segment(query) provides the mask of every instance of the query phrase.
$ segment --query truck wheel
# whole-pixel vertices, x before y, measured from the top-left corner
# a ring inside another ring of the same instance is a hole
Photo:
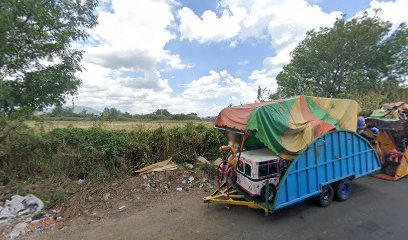
[[[351,181],[348,179],[344,179],[339,182],[338,183],[335,188],[335,194],[336,200],[341,201],[345,201],[350,198],[351,191],[352,189],[351,185]]]
[[[274,202],[273,201],[273,200],[275,196],[276,191],[273,185],[270,185],[269,188],[269,196],[268,203]],[[263,187],[261,191],[261,198],[262,202],[266,202],[266,187]]]
[[[325,207],[329,206],[333,200],[334,195],[334,191],[331,185],[327,185],[322,188],[322,192],[320,194],[318,198],[320,206]]]

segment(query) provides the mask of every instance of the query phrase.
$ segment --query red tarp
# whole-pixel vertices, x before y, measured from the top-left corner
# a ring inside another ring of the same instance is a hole
[[[272,101],[256,103],[230,107],[224,108],[219,114],[215,122],[215,126],[225,128],[230,128],[241,131],[245,131],[248,120],[252,111],[257,108],[263,106],[278,102],[284,101],[286,99],[276,100]]]

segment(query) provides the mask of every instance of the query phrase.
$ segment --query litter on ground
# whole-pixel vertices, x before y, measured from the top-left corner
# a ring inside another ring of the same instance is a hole
[[[205,158],[201,156],[200,155],[197,159],[197,162],[203,164],[210,164],[210,162]]]
[[[172,158],[170,157],[169,159],[156,163],[153,164],[143,168],[136,171],[139,175],[147,174],[153,172],[171,171],[177,169],[177,165],[173,162],[171,160]]]
[[[0,206],[0,239],[15,239],[29,232],[35,232],[42,233],[53,229],[58,222],[62,220],[62,216],[58,215],[62,212],[59,210],[52,210],[50,214],[43,211],[44,203],[38,198],[31,194],[25,196],[15,195],[13,196],[5,202],[4,206]]]
[[[25,196],[15,195],[11,197],[12,198],[6,201],[4,206],[0,208],[0,223],[4,221],[8,221],[10,220],[26,214],[34,214],[38,213],[43,209],[44,205],[42,201],[40,199],[33,195],[30,194]]]
[[[193,169],[194,167],[194,165],[189,163],[183,163],[185,164],[183,165],[189,169]]]

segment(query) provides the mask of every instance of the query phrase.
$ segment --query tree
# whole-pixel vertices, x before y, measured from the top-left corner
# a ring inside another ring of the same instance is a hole
[[[170,116],[171,115],[167,109],[159,109],[157,110],[156,110],[155,114],[157,115]]]
[[[267,87],[263,88],[260,86],[258,86],[257,93],[257,100],[255,101],[259,102],[263,102],[267,101],[268,95],[270,95],[270,90],[266,88]]]
[[[109,121],[118,120],[118,119],[122,114],[123,113],[119,110],[115,108],[109,108],[105,107],[103,111],[101,115],[101,116]]]
[[[400,84],[407,80],[408,66],[408,31],[405,23],[401,24],[393,32],[391,23],[381,20],[376,14],[371,18],[366,12],[362,17],[349,20],[342,18],[337,20],[332,28],[322,28],[318,31],[309,31],[306,37],[294,50],[291,54],[292,59],[277,76],[278,90],[272,97],[286,97],[305,94],[326,97],[342,97],[365,96],[367,92],[384,96],[394,95],[401,90]]]
[[[74,114],[73,108],[71,107],[67,107],[65,108],[61,106],[56,106],[51,112],[51,116],[56,117],[72,117]]]
[[[87,29],[92,28],[97,24],[97,17],[94,11],[98,0],[86,0],[82,1],[68,0],[51,1],[47,0],[1,0],[0,5],[0,113],[11,112],[17,109],[28,108],[35,110],[42,110],[45,106],[60,105],[65,102],[66,96],[75,94],[81,82],[75,73],[82,70],[80,63],[83,53],[73,47],[71,42],[84,40],[88,39]]]

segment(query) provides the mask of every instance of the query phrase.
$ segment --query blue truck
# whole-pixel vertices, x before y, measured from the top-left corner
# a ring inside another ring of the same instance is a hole
[[[381,168],[380,162],[375,150],[369,142],[354,131],[332,129],[314,139],[306,144],[304,148],[295,155],[294,159],[287,161],[267,147],[246,150],[248,146],[243,142],[258,135],[219,126],[216,128],[225,135],[232,132],[237,136],[241,136],[242,145],[235,154],[237,159],[236,166],[231,166],[228,160],[230,156],[224,156],[224,160],[218,167],[219,176],[218,187],[210,196],[204,198],[204,202],[247,206],[247,207],[264,210],[266,214],[303,201],[309,198],[315,198],[322,207],[328,207],[333,200],[344,201],[350,198],[352,187],[352,181],[375,172]]]
[[[249,206],[247,207],[262,209],[267,213],[295,204],[312,197],[316,197],[320,205],[324,207],[329,206],[333,199],[341,201],[347,200],[350,196],[352,188],[351,181],[370,174],[380,169],[381,167],[378,156],[372,146],[363,138],[357,134],[349,131],[331,131],[319,137],[309,144],[284,171],[280,168],[279,159],[275,160],[277,164],[276,174],[272,175],[268,178],[251,179],[252,182],[263,182],[265,191],[261,191],[268,196],[260,194],[261,198],[251,194],[246,184],[234,184],[231,179],[234,175],[230,176],[230,187],[225,180],[214,193],[204,199],[208,203],[216,203]],[[237,180],[243,176],[256,174],[247,173],[236,170]],[[278,184],[272,184],[270,179],[278,179]],[[259,163],[271,161],[265,156],[265,161],[257,162]]]

